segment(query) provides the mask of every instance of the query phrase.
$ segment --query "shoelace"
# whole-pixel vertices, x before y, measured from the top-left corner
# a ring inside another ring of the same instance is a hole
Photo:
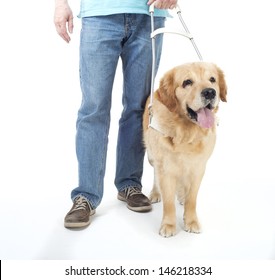
[[[137,187],[129,187],[126,191],[126,198],[128,198],[130,196],[137,194],[141,194],[141,190]]]
[[[88,207],[91,211],[91,208],[88,202],[85,198],[80,196],[81,197],[76,198],[75,200],[75,204],[74,209],[71,210],[74,211],[79,210],[83,209],[81,210],[86,210],[87,208]]]

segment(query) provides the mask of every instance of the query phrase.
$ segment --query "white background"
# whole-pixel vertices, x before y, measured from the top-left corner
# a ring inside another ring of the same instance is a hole
[[[1,227],[0,240],[0,258],[9,260],[60,259],[135,260],[148,261],[212,259],[219,260],[266,260],[275,259],[275,203],[274,134],[275,78],[274,31],[275,21],[270,0],[255,1],[185,0],[180,1],[183,16],[205,60],[214,62],[224,70],[228,86],[228,103],[221,105],[219,114],[218,141],[213,155],[210,160],[198,197],[198,214],[204,231],[200,235],[183,232],[182,209],[177,205],[178,234],[174,237],[166,239],[158,235],[162,212],[162,204],[154,205],[152,212],[144,214],[129,211],[124,204],[116,199],[116,190],[113,183],[115,168],[115,153],[117,125],[121,110],[121,99],[122,83],[121,68],[118,68],[113,95],[112,119],[109,142],[104,198],[90,226],[84,230],[70,231],[63,227],[64,216],[71,206],[70,191],[77,185],[77,165],[74,148],[76,115],[81,99],[78,77],[78,53],[80,21],[77,17],[79,1],[70,1],[75,17],[75,28],[71,43],[67,45],[56,33],[53,23],[54,1],[2,1],[0,5],[1,12],[0,75],[0,163],[1,167],[0,182],[1,193],[0,202]],[[177,64],[198,60],[197,56],[188,39],[173,35],[166,35],[161,65],[156,82],[163,73]],[[149,194],[153,180],[151,168],[145,158],[145,168],[143,181],[144,193]],[[181,27],[176,16],[169,24]]]

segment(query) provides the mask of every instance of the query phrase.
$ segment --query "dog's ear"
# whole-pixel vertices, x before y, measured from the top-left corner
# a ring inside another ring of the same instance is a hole
[[[160,84],[158,89],[156,93],[157,93],[157,97],[161,103],[163,103],[171,112],[175,112],[178,105],[178,102],[175,94],[175,90],[174,71],[172,70],[168,72],[164,75],[164,77],[160,80]]]
[[[219,78],[220,97],[220,98],[223,102],[227,102],[227,86],[224,75],[223,71],[219,68],[217,66]]]

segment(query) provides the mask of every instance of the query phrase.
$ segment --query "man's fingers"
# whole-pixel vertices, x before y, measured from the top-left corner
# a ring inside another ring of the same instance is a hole
[[[71,39],[70,38],[69,34],[68,34],[66,26],[62,26],[61,31],[61,37],[68,43],[69,43]]]
[[[68,43],[69,43],[71,39],[70,38],[69,33],[68,35],[68,30],[71,34],[73,30],[73,22],[72,20],[68,22],[68,23],[65,20],[55,21],[55,25],[57,32],[60,36],[62,38]],[[67,31],[67,24],[68,24],[68,29]]]
[[[62,38],[68,43],[70,41],[70,37],[67,31],[66,24],[56,24],[56,28],[57,32],[61,38]]]
[[[73,17],[70,17],[68,21],[68,29],[69,33],[71,33],[72,35],[74,26],[73,23]]]
[[[175,0],[150,0],[146,3],[149,5],[152,5],[150,4],[154,3],[156,8],[161,9],[172,9],[176,7],[177,1]]]

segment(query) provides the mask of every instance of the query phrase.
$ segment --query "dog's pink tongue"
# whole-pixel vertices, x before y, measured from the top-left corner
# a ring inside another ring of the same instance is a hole
[[[198,123],[201,127],[206,128],[211,128],[213,126],[214,122],[214,116],[212,112],[212,111],[207,108],[203,108],[196,112],[198,117],[197,118]]]

